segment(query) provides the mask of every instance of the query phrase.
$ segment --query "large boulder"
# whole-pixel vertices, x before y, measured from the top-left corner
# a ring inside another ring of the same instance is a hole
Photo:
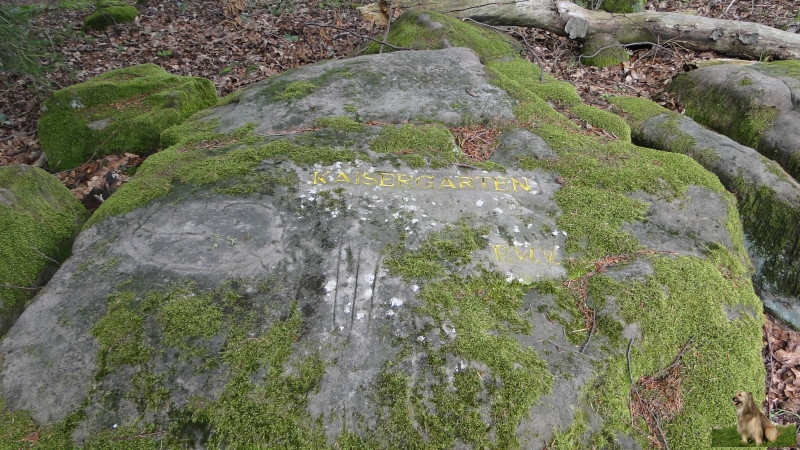
[[[673,450],[708,447],[712,427],[731,425],[736,419],[729,398],[738,390],[762,392],[765,373],[761,358],[762,306],[754,292],[735,202],[716,177],[686,156],[631,145],[628,125],[613,115],[581,104],[573,88],[546,77],[494,32],[434,14],[411,14],[392,25],[392,43],[420,51],[372,55],[309,66],[263,81],[162,135],[166,149],[148,158],[134,177],[98,210],[75,243],[73,254],[0,343],[0,425],[14,425],[9,439],[21,439],[41,425],[39,444],[66,447],[71,445],[200,448],[532,448],[555,446],[646,448],[664,438]],[[587,131],[552,107],[594,124],[605,123],[620,139]],[[491,161],[475,161],[464,155],[492,153]]]
[[[700,68],[676,77],[668,88],[686,108],[686,114],[695,120],[720,132],[742,144],[756,149],[765,156],[777,162],[796,179],[800,178],[800,109],[797,99],[800,94],[800,61],[778,61],[769,63],[741,64],[723,64]]]
[[[0,337],[5,333],[35,293],[53,273],[52,268],[68,256],[72,242],[86,216],[85,211],[81,205],[60,182],[57,178],[40,169],[30,166],[0,166]]]
[[[159,138],[162,131],[169,127],[180,123],[192,114],[215,104],[217,100],[216,91],[210,80],[202,78],[171,75],[154,64],[145,64],[111,71],[84,82],[56,91],[43,105],[43,111],[39,122],[38,135],[51,169],[60,171],[81,165],[89,160],[111,154],[120,154],[126,152],[142,155],[150,154],[159,148]]]
[[[667,110],[647,99],[619,97],[611,99],[629,120],[636,141],[649,147],[686,154],[718,176],[725,187],[737,196],[744,228],[748,252],[755,265],[754,280],[759,296],[770,311],[796,329],[800,329],[800,256],[800,184],[788,174],[775,162],[764,157],[755,150],[706,128],[687,117]]]

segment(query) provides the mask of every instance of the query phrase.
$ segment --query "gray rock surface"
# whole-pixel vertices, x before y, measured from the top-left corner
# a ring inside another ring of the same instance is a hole
[[[665,420],[672,449],[690,449],[707,444],[711,427],[728,425],[734,418],[727,391],[763,387],[764,371],[760,355],[762,311],[748,278],[732,200],[716,179],[688,158],[580,134],[532,91],[541,78],[517,76],[537,70],[489,31],[432,13],[420,29],[437,35],[419,42],[450,42],[473,47],[396,53],[320,64],[269,79],[163,135],[171,147],[147,159],[134,177],[102,205],[75,243],[72,255],[0,343],[0,398],[8,411],[28,411],[45,444],[113,446],[123,441],[182,448],[539,448],[559,442],[630,448],[647,447],[649,431],[629,412],[631,381],[656,374],[672,362],[680,348],[688,344],[679,415]],[[490,162],[472,161],[461,154],[462,130],[443,125],[471,125],[476,132],[495,127],[505,133]],[[417,29],[414,14],[392,26],[402,38]],[[495,62],[481,65],[488,50]]]
[[[745,145],[756,149],[769,158],[775,160],[790,174],[796,178],[800,177],[800,115],[799,106],[800,84],[796,61],[781,61],[769,63],[759,63],[750,65],[724,64],[701,68],[681,75],[668,87],[686,108],[688,116]]]
[[[748,251],[755,268],[754,280],[760,296],[765,305],[771,312],[796,328],[800,330],[800,314],[796,305],[800,304],[798,297],[800,290],[800,258],[798,253],[800,208],[800,185],[774,162],[767,159],[751,148],[738,143],[727,137],[703,127],[687,117],[665,111],[641,122],[634,132],[635,139],[647,146],[690,155],[710,171],[717,175],[725,186],[739,197]],[[716,228],[696,221],[698,228],[695,232],[709,231]],[[703,209],[712,207],[706,204]]]

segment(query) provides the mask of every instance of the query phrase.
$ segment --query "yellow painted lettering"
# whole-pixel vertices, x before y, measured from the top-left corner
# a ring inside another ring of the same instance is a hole
[[[498,191],[507,191],[510,189],[506,188],[502,188],[501,186],[505,186],[507,182],[505,177],[495,177],[494,180],[495,190]]]
[[[429,176],[425,175],[427,176],[420,176],[416,178],[415,183],[418,187],[425,188],[432,188],[433,186],[433,176]],[[423,184],[421,179],[425,179],[430,180]]]
[[[472,183],[472,177],[460,176],[458,177],[459,183],[459,188],[464,189],[464,188],[468,188],[472,189],[473,188]]]
[[[524,180],[524,184],[517,179],[512,177],[511,179],[513,191],[516,192],[517,190],[517,186],[518,186],[525,191],[529,191],[530,189],[529,183],[527,178],[525,177],[521,178]]]
[[[400,187],[403,185],[407,186],[405,187],[410,187],[409,183],[412,179],[413,178],[409,175],[403,174],[397,174],[398,187]]]
[[[542,254],[545,257],[549,263],[554,263],[555,257],[555,253],[556,251],[554,247],[549,253],[548,253],[546,249],[542,248],[540,249]]]
[[[364,172],[362,175],[362,181],[364,185],[369,185],[367,186],[375,185],[377,182],[376,178],[372,174],[368,172]]]
[[[344,171],[340,171],[339,174],[335,180],[335,182],[338,182],[351,183],[351,181],[348,176]]]
[[[394,175],[395,174],[382,172],[381,174],[380,172],[380,181],[379,186],[385,187],[389,187],[394,186],[393,182],[390,181],[394,179]]]
[[[449,177],[444,177],[441,182],[439,188],[449,187],[453,189],[457,188],[456,187],[455,185]]]
[[[323,177],[328,175],[332,172],[330,171],[326,171],[325,173],[321,174],[317,171],[315,171],[314,174],[312,184],[326,184],[327,182]]]
[[[505,261],[506,258],[508,254],[508,246],[503,245],[501,244],[497,244],[499,245],[494,245],[493,247],[496,257],[498,261]]]
[[[486,180],[491,178],[489,177],[482,176],[478,177],[475,177],[475,179],[477,179],[481,181],[481,187],[484,189],[486,189]]]

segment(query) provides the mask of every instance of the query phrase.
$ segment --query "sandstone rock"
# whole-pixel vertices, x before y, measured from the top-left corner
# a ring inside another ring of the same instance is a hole
[[[33,296],[36,288],[42,286],[53,273],[53,266],[67,257],[74,237],[85,217],[85,212],[80,204],[56,178],[42,170],[31,166],[0,166],[0,255],[0,337],[5,333]]]
[[[797,100],[800,89],[800,64],[796,61],[778,61],[743,66],[738,64],[722,64],[698,69],[681,75],[670,84],[669,88],[686,108],[686,114],[704,125],[708,126],[746,146],[756,149],[765,156],[777,162],[796,179],[800,178],[800,113]]]
[[[689,155],[719,177],[728,190],[737,194],[750,257],[755,265],[755,283],[761,298],[773,313],[800,330],[800,314],[797,307],[800,290],[800,197],[800,185],[776,163],[764,157],[754,150],[701,126],[689,118],[667,110],[648,100],[619,97],[611,100],[629,117],[637,142],[652,147]]]
[[[143,155],[151,153],[158,149],[160,133],[168,127],[179,123],[195,112],[215,104],[217,99],[213,84],[207,79],[171,75],[152,63],[111,71],[84,82],[56,91],[51,98],[43,103],[44,110],[39,123],[38,134],[52,170],[63,170],[77,166],[91,159],[110,154],[128,152]]]
[[[434,49],[366,56],[310,66],[265,80],[163,134],[166,149],[148,158],[134,177],[100,207],[76,242],[73,254],[0,343],[0,395],[7,411],[30,411],[28,422],[46,427],[39,439],[101,446],[135,437],[145,444],[192,448],[539,448],[569,439],[583,446],[645,448],[656,434],[630,415],[631,388],[662,407],[661,425],[673,450],[708,446],[711,428],[735,420],[727,392],[762,389],[761,304],[753,291],[733,199],[714,176],[688,157],[635,146],[626,141],[589,135],[550,106],[577,107],[575,89],[546,77],[494,32],[434,14],[410,14],[392,27],[397,46]],[[466,133],[502,136],[491,161],[473,161],[462,154]],[[664,398],[655,379],[675,362],[681,388]]]

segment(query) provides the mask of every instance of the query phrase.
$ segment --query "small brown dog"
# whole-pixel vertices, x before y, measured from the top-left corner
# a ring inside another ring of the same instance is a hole
[[[732,399],[736,408],[737,416],[737,431],[742,437],[742,442],[746,444],[751,437],[757,445],[760,445],[765,437],[771,442],[775,441],[779,434],[778,430],[762,412],[753,399],[752,393],[743,391],[736,394]]]

